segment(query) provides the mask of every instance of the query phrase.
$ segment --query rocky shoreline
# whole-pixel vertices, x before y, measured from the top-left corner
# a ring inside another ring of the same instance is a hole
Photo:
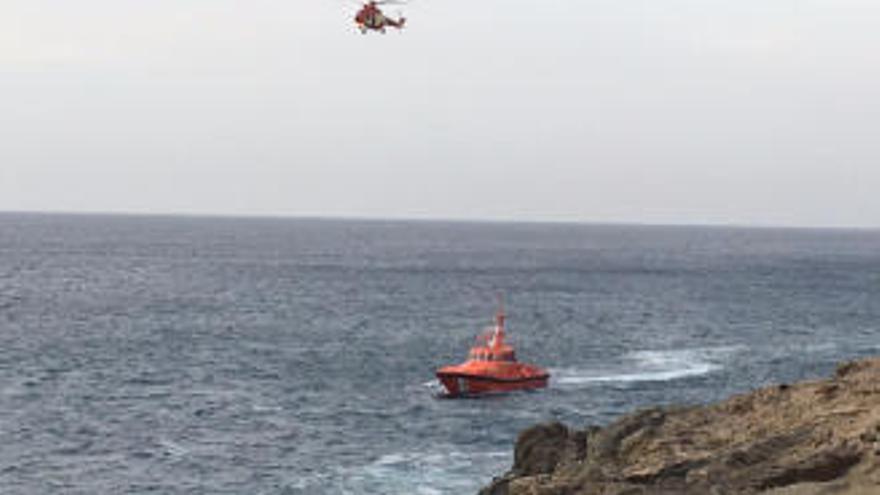
[[[650,408],[626,416],[607,426],[572,429],[559,423],[536,425],[520,433],[516,442],[513,468],[480,491],[480,495],[725,495],[754,494],[791,495],[857,495],[880,494],[880,357],[841,364],[830,379],[767,387],[708,406]]]

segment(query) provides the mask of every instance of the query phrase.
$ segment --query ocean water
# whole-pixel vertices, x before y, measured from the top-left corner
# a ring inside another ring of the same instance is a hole
[[[635,408],[656,404],[705,403],[764,385],[826,375],[841,360],[880,353],[880,232],[617,226],[45,215],[0,214],[0,491],[5,494],[95,493],[233,494],[471,494],[510,465],[516,433],[533,423],[557,419],[575,426],[603,424]],[[432,372],[441,365],[461,361],[476,334],[491,322],[498,292],[506,298],[509,335],[521,359],[548,367],[553,375],[548,390],[463,400],[439,399]]]

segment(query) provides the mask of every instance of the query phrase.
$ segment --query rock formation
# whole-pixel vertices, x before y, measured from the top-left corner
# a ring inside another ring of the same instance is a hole
[[[522,432],[517,440],[513,466],[510,471],[482,490],[479,495],[728,495],[751,494],[788,495],[880,495],[880,358],[842,364],[832,379],[764,388],[708,406],[654,408],[630,414],[603,428],[571,429],[559,423],[537,425]]]

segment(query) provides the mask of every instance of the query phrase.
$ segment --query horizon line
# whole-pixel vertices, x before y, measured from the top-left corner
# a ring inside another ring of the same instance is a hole
[[[0,215],[85,216],[160,218],[174,218],[248,220],[360,221],[367,222],[434,223],[550,225],[664,228],[713,228],[769,230],[799,230],[880,231],[879,226],[842,225],[806,225],[765,223],[751,224],[736,222],[657,222],[628,220],[562,219],[520,219],[508,217],[496,217],[474,218],[434,216],[389,216],[355,215],[289,214],[281,213],[233,213],[110,211],[87,210],[73,211],[51,210],[0,210]]]

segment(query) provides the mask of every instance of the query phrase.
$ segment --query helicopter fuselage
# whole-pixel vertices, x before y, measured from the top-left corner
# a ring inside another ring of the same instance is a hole
[[[375,2],[369,2],[363,6],[361,10],[355,15],[355,22],[363,34],[370,30],[378,31],[384,33],[386,27],[393,27],[399,29],[403,27],[405,22],[405,18],[401,17],[397,20],[392,19],[386,16],[377,6]]]

